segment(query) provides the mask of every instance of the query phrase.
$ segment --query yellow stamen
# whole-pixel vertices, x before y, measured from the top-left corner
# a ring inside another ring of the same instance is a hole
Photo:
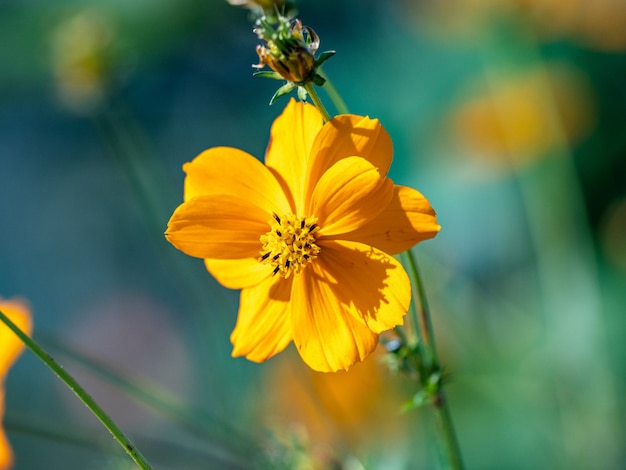
[[[274,275],[279,273],[286,279],[293,273],[298,274],[305,265],[316,258],[321,249],[316,243],[316,234],[319,229],[316,223],[317,219],[313,217],[298,217],[292,214],[287,214],[280,217],[273,213],[273,219],[269,221],[271,229],[259,238],[262,245],[259,261],[274,266]]]

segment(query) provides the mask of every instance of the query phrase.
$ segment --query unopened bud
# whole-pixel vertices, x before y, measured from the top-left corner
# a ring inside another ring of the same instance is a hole
[[[300,85],[312,80],[316,67],[315,54],[319,46],[319,37],[311,28],[303,27],[299,20],[295,20],[292,25],[291,21],[281,16],[275,29],[264,17],[258,21],[254,32],[266,42],[268,47],[259,45],[256,50],[259,57],[259,63],[255,68],[261,68],[266,65],[288,81]]]

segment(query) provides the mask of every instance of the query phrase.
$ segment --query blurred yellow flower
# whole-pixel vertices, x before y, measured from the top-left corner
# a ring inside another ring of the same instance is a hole
[[[481,83],[478,87],[474,86],[467,96],[462,98],[452,113],[450,119],[451,130],[464,147],[476,150],[477,156],[505,164],[520,164],[529,163],[555,149],[566,146],[581,139],[594,128],[595,114],[590,88],[579,71],[572,67],[546,63],[545,67],[508,73],[490,72],[491,81]]]
[[[411,417],[399,413],[399,403],[403,400],[400,386],[405,385],[399,376],[393,374],[381,359],[389,353],[380,345],[365,361],[355,364],[350,370],[330,374],[302,369],[301,365],[292,360],[293,356],[285,354],[275,363],[263,380],[260,390],[255,391],[255,402],[259,419],[282,445],[284,452],[295,454],[303,453],[309,462],[308,468],[339,468],[347,457],[359,458],[372,454],[391,445],[401,446]]]
[[[74,111],[83,113],[91,111],[100,104],[104,97],[106,90],[107,75],[110,67],[110,49],[114,34],[112,23],[104,12],[97,9],[87,9],[64,21],[56,28],[52,40],[52,59],[57,92],[58,96],[62,103]]]
[[[582,0],[512,0],[515,13],[528,17],[537,27],[540,33],[548,37],[568,37],[575,41],[594,49],[605,51],[622,51],[626,49],[626,5],[623,0],[597,0],[593,2]]]
[[[0,422],[4,415],[4,380],[9,369],[24,348],[22,341],[3,323],[0,322]],[[22,302],[14,300],[12,301],[0,300],[0,310],[23,331],[30,335],[32,326],[30,314],[26,305]],[[0,425],[0,470],[6,470],[12,467],[13,460],[13,454],[6,436],[2,427]]]
[[[415,20],[419,25],[421,31],[425,30],[445,40],[459,41],[458,35],[478,37],[487,31],[490,23],[494,24],[505,18],[515,18],[521,31],[528,37],[534,37],[526,32],[529,26],[542,42],[563,38],[585,45],[593,49],[610,52],[626,51],[626,8],[624,0],[599,0],[592,2],[581,0],[442,0],[435,2],[415,2],[411,0],[403,0],[401,4],[404,17]]]
[[[354,115],[340,115],[325,124],[318,110],[313,106],[292,100],[273,124],[264,165],[251,155],[231,147],[210,148],[183,167],[186,172],[184,202],[176,209],[169,222],[166,237],[176,247],[189,255],[204,258],[208,270],[227,288],[242,289],[237,323],[231,337],[233,356],[244,356],[257,363],[278,354],[293,340],[304,361],[315,371],[334,371],[345,369],[368,356],[376,347],[379,333],[402,323],[410,301],[410,282],[401,264],[391,256],[408,249],[418,242],[435,236],[439,229],[434,212],[427,200],[417,190],[395,185],[386,176],[392,157],[392,142],[378,120]]]

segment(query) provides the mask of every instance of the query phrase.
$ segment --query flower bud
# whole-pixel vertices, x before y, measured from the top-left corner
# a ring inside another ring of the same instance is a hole
[[[254,30],[258,37],[266,42],[267,47],[259,45],[256,50],[259,57],[259,64],[253,67],[262,68],[266,65],[288,81],[300,85],[312,80],[315,75],[316,65],[315,54],[319,46],[319,37],[310,27],[303,27],[300,21],[296,20],[292,23],[288,18],[280,16],[275,28],[263,17],[257,21],[257,26]]]

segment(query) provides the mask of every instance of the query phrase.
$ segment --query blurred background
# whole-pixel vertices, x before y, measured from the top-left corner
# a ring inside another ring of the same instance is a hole
[[[217,0],[138,1],[60,0],[49,2],[0,0],[0,296],[27,298],[33,311],[36,339],[75,376],[133,439],[156,469],[257,468],[306,468],[383,469],[442,468],[432,411],[425,407],[403,415],[399,411],[416,387],[384,366],[382,350],[347,374],[315,375],[300,361],[292,348],[262,365],[230,357],[229,335],[236,321],[238,293],[219,287],[200,262],[177,251],[162,237],[169,217],[182,199],[183,164],[208,147],[227,144],[262,158],[272,122],[288,100],[267,106],[278,82],[252,77],[256,43],[247,11]],[[415,248],[430,301],[441,358],[450,377],[447,392],[466,466],[475,469],[619,469],[626,463],[626,133],[626,4],[621,0],[536,0],[320,1],[299,3],[299,18],[321,36],[321,49],[338,52],[323,68],[353,113],[378,117],[394,139],[392,179],[423,191],[439,215],[441,234]],[[134,466],[74,395],[30,353],[26,351],[7,377],[5,426],[16,455],[16,469],[126,469]]]

